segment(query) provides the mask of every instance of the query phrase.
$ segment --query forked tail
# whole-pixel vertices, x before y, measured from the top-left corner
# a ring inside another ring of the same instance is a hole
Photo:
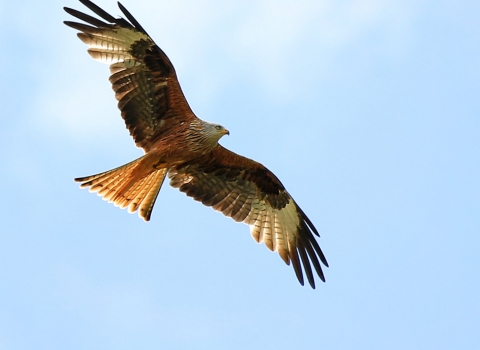
[[[90,188],[90,192],[96,192],[105,200],[123,209],[127,207],[129,212],[132,213],[138,210],[138,215],[146,221],[149,221],[154,204],[164,180],[168,169],[158,169],[148,166],[146,156],[144,156],[117,168],[99,174],[73,179],[77,182],[81,182],[81,188]]]

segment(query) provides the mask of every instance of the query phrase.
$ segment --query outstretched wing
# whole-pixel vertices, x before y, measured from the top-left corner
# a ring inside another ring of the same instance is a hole
[[[324,275],[319,260],[328,267],[326,259],[313,234],[319,235],[312,223],[288,193],[276,176],[261,164],[247,158],[238,155],[218,145],[211,153],[193,161],[179,165],[169,171],[170,184],[194,199],[221,212],[239,222],[244,222],[250,226],[252,236],[259,243],[263,242],[271,251],[277,251],[288,266],[292,262],[296,274],[299,281],[303,285],[302,265],[311,286],[315,288],[311,265],[312,264],[321,280],[325,281]]]
[[[110,79],[123,118],[137,146],[148,151],[155,140],[171,128],[183,122],[196,118],[189,106],[181,90],[173,65],[165,54],[154,42],[142,27],[128,11],[119,3],[119,7],[128,20],[121,18],[115,18],[88,0],[79,0],[106,22],[70,8],[63,8],[68,13],[88,24],[66,21],[65,24],[80,31],[77,36],[88,45],[88,53],[94,58],[104,63],[110,64],[111,75]]]

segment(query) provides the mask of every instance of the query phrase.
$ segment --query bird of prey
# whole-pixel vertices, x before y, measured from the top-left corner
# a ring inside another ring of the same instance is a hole
[[[328,267],[326,259],[313,234],[319,236],[318,231],[286,190],[278,178],[262,164],[239,155],[221,146],[218,142],[221,137],[230,133],[224,126],[200,120],[192,111],[180,87],[174,67],[166,55],[125,7],[117,3],[126,18],[115,18],[88,0],[79,1],[101,18],[96,18],[65,6],[64,11],[86,23],[64,21],[66,25],[79,31],[78,36],[88,47],[88,52],[94,59],[110,65],[110,80],[123,119],[137,147],[144,149],[144,156],[117,168],[94,175],[75,179],[83,188],[87,188],[117,206],[139,214],[145,221],[149,220],[156,199],[166,176],[170,177],[170,185],[203,204],[211,207],[238,222],[249,224],[252,237],[259,243],[263,242],[272,251],[276,251],[288,266],[291,262],[299,282],[304,285],[303,270],[311,287],[315,288],[312,265],[322,281],[326,281],[320,263]]]

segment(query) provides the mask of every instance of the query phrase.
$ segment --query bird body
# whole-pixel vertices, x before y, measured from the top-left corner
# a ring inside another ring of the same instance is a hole
[[[143,149],[145,153],[142,157],[117,168],[95,175],[74,179],[84,187],[122,208],[128,208],[129,212],[138,211],[140,217],[148,222],[156,199],[166,176],[170,177],[170,185],[196,200],[219,211],[235,220],[249,225],[252,237],[259,243],[263,242],[271,251],[277,251],[286,264],[292,263],[299,282],[303,285],[302,265],[311,287],[315,287],[311,264],[321,279],[325,281],[320,261],[328,267],[326,259],[313,235],[318,233],[312,223],[289,194],[278,178],[262,164],[225,149],[217,142],[230,132],[220,125],[204,121],[196,117],[187,102],[179,84],[174,67],[168,58],[131,14],[119,2],[119,6],[127,19],[115,18],[88,0],[79,0],[105,21],[69,8],[64,8],[66,12],[88,24],[67,21],[63,23],[80,31],[77,36],[88,46],[88,53],[99,62],[110,64],[110,79],[121,114],[137,146]]]

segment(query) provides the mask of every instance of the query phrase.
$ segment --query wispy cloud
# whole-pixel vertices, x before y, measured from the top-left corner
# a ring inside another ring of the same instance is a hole
[[[236,32],[236,40],[231,41],[230,49],[232,53],[242,65],[249,64],[248,69],[258,76],[259,82],[266,90],[283,98],[284,86],[289,86],[295,75],[310,72],[315,75],[331,67],[335,58],[346,46],[369,41],[372,35],[383,39],[381,43],[388,43],[389,50],[402,42],[401,37],[410,36],[408,29],[414,16],[414,6],[409,2],[374,0],[361,1],[357,0],[339,2],[330,0],[317,1],[304,0],[293,3],[288,1],[261,1],[238,26]],[[305,69],[301,65],[302,54],[315,56],[316,65]]]
[[[296,98],[295,89],[285,89],[297,75],[322,77],[323,72],[335,69],[335,59],[348,45],[371,41],[371,36],[380,36],[390,51],[402,42],[402,37],[409,35],[408,28],[416,11],[411,1],[357,0],[338,2],[331,0],[274,1],[270,0],[226,3],[215,0],[193,1],[194,0],[160,3],[134,4],[124,3],[170,57],[175,65],[188,98],[202,108],[217,102],[223,89],[249,76],[254,77],[256,91],[279,98]],[[49,125],[58,126],[75,137],[124,137],[124,125],[111,132],[111,120],[105,115],[114,115],[118,118],[112,91],[108,87],[108,68],[95,62],[87,62],[89,58],[82,43],[75,38],[73,30],[64,27],[60,22],[70,17],[59,9],[53,16],[48,12],[28,15],[28,8],[24,17],[31,19],[18,24],[33,42],[43,42],[43,50],[48,50],[48,56],[39,57],[36,64],[49,68],[36,70],[37,78],[43,86],[36,92],[34,109],[38,118],[46,119]],[[109,3],[97,2],[113,15],[119,15],[120,11]],[[74,2],[66,5],[83,10],[81,4]],[[44,25],[43,30],[38,32],[39,20]]]

